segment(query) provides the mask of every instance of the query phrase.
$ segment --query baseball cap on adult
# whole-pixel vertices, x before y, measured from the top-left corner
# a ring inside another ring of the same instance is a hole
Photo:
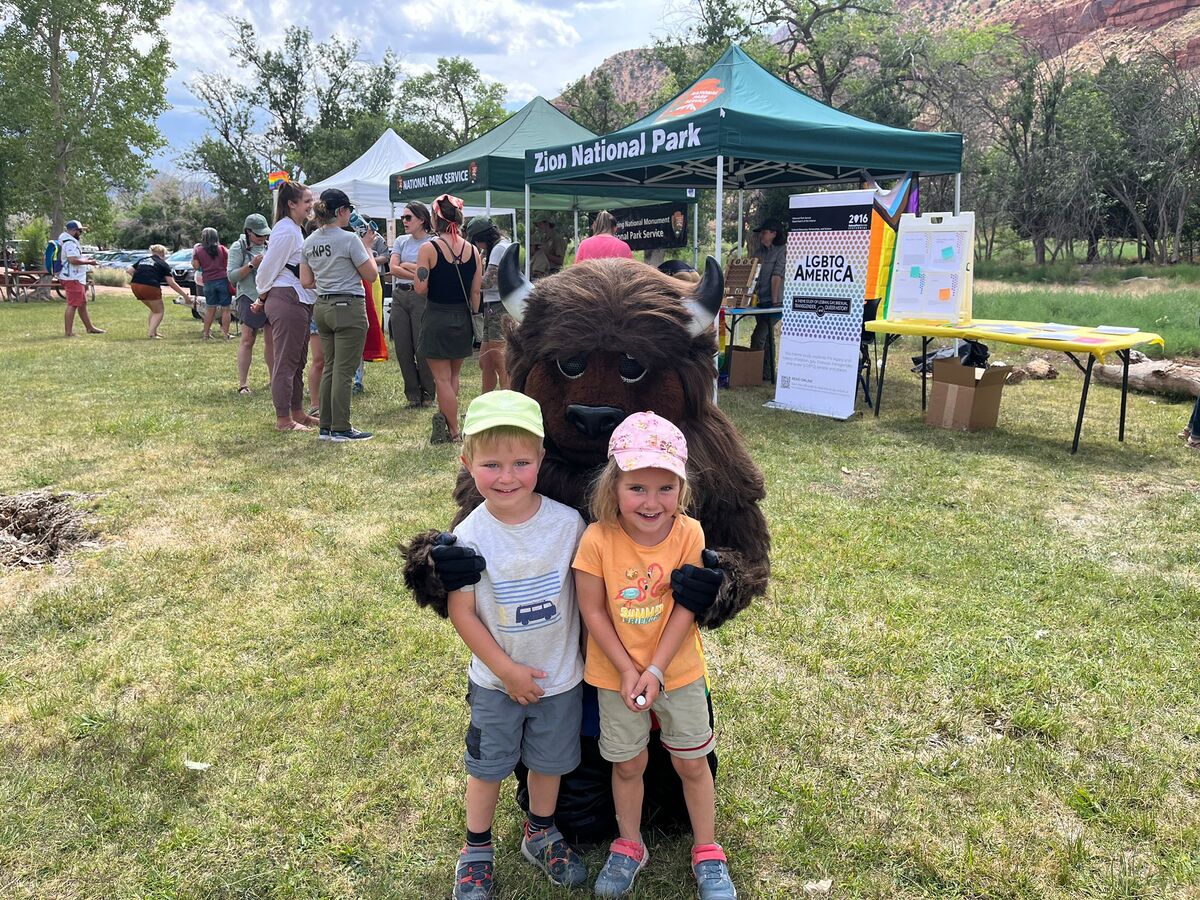
[[[469,240],[474,241],[478,239],[492,228],[493,224],[490,218],[486,216],[476,216],[470,220],[465,229],[466,236]]]
[[[249,214],[244,221],[244,230],[249,231],[258,236],[269,236],[271,232],[271,227],[264,216],[260,214]]]
[[[343,208],[352,207],[351,201],[346,193],[336,188],[330,188],[322,191],[319,199],[324,204],[327,211],[332,214]]]
[[[87,227],[77,220],[70,220],[64,225],[65,230],[70,231],[78,230],[81,231],[87,230]]]
[[[758,227],[753,230],[756,234],[767,229],[778,234],[783,232],[784,228],[781,222],[776,219],[764,219]]]
[[[500,426],[512,426],[528,431],[540,438],[544,438],[544,432],[541,408],[537,401],[526,395],[510,390],[496,390],[481,395],[471,402],[466,414],[463,429],[464,435],[470,435]]]
[[[614,431],[608,444],[608,455],[614,459],[621,470],[626,472],[649,468],[660,468],[668,470],[686,480],[687,445],[685,436],[672,422],[648,410],[628,416]]]

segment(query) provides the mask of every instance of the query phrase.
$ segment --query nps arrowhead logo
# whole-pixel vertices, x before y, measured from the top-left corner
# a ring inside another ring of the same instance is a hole
[[[661,113],[656,121],[680,117],[692,114],[713,101],[722,94],[724,90],[719,79],[709,78],[695,83],[690,89],[679,96],[673,104]]]

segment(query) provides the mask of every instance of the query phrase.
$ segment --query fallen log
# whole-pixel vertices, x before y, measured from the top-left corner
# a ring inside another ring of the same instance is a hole
[[[1129,386],[1137,391],[1175,396],[1200,397],[1200,365],[1194,361],[1135,359],[1129,365]],[[1100,382],[1121,386],[1123,365],[1097,365],[1092,373]]]

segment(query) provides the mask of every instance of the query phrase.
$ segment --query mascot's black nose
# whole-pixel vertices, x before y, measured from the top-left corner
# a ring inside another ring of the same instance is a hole
[[[598,407],[575,404],[569,404],[566,410],[565,416],[568,422],[589,438],[606,438],[626,417],[626,413],[618,408],[603,406]]]

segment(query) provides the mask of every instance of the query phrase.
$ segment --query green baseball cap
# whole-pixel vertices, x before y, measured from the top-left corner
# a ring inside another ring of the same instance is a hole
[[[463,431],[466,436],[500,426],[513,426],[530,432],[540,438],[544,438],[544,433],[541,408],[537,401],[521,393],[509,390],[496,390],[481,395],[471,402],[466,414]]]
[[[244,230],[249,231],[258,236],[269,236],[271,232],[271,227],[267,222],[266,218],[260,214],[252,214],[247,216],[244,222]]]

